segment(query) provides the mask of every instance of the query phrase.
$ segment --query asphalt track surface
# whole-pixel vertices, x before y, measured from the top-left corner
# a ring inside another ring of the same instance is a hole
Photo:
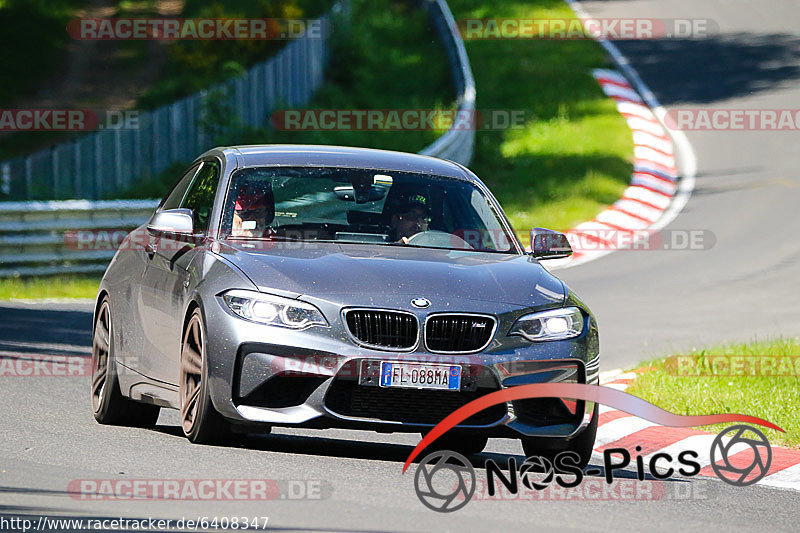
[[[413,469],[401,476],[402,464],[419,437],[342,431],[280,431],[268,437],[252,437],[232,446],[193,446],[181,436],[175,412],[163,412],[156,430],[99,426],[91,417],[87,377],[3,377],[0,387],[0,516],[174,518],[212,516],[268,516],[270,529],[310,531],[440,531],[571,530],[627,531],[795,530],[800,498],[796,492],[759,487],[735,488],[714,480],[673,479],[667,482],[670,492],[694,493],[697,498],[654,501],[472,502],[457,513],[441,514],[424,509],[413,491]],[[588,264],[558,272],[593,308],[600,321],[603,369],[630,365],[667,350],[682,350],[720,340],[744,340],[776,334],[799,335],[800,317],[796,304],[800,292],[797,202],[800,180],[796,173],[796,132],[755,132],[687,132],[700,162],[696,189],[686,208],[667,229],[709,229],[717,236],[714,247],[704,251],[618,252]],[[722,33],[706,39],[623,42],[617,43],[665,107],[756,108],[776,109],[800,107],[800,41],[792,24],[800,18],[800,6],[787,0],[764,2],[629,1],[583,3],[592,16],[687,18],[707,17],[716,21]],[[66,493],[70,481],[77,479],[234,479],[321,480],[323,499],[259,502],[211,501],[81,501]],[[0,355],[49,354],[89,356],[90,304],[19,305],[0,307]],[[478,467],[489,457],[502,462],[512,454],[521,460],[521,447],[514,441],[492,440],[485,454],[472,458]]]

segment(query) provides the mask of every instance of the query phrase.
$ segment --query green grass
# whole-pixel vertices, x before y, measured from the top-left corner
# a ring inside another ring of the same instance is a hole
[[[477,87],[479,110],[523,110],[528,118],[523,127],[498,131],[479,130],[476,134],[476,149],[471,167],[495,193],[525,243],[530,227],[541,226],[564,230],[591,218],[618,199],[630,180],[633,147],[631,133],[612,100],[604,96],[590,69],[610,66],[600,46],[593,41],[494,39],[466,41],[466,45]],[[319,109],[453,108],[453,93],[445,56],[438,42],[431,39],[426,12],[393,0],[354,1],[350,32],[338,35],[326,83],[307,107]],[[377,132],[333,131],[282,131],[234,128],[219,138],[217,144],[254,143],[316,143],[365,146],[416,152],[434,140],[440,132],[422,131]],[[456,19],[475,17],[568,18],[575,17],[563,0],[538,0],[526,3],[497,0],[453,0],[449,3]]]
[[[0,278],[0,300],[21,299],[64,298],[92,298],[96,296],[100,280],[100,275],[65,275],[48,276],[33,278]]]
[[[785,433],[759,427],[773,444],[800,447],[800,419],[795,411],[800,403],[800,379],[796,376],[752,376],[747,369],[736,376],[706,375],[700,377],[689,375],[688,371],[678,371],[673,359],[666,358],[649,363],[652,370],[639,374],[626,392],[646,400],[664,409],[683,415],[738,413],[764,418],[784,429]],[[786,338],[742,344],[731,344],[693,351],[689,354],[698,365],[708,367],[708,363],[715,355],[738,356],[755,356],[762,355],[781,356],[800,355],[800,338]],[[726,425],[706,426],[699,429],[716,432]]]
[[[477,133],[476,151],[471,167],[495,193],[518,233],[527,242],[527,231],[534,226],[565,230],[594,216],[619,198],[630,180],[633,147],[630,130],[611,99],[604,96],[590,69],[610,66],[601,46],[590,40],[478,39],[465,41],[476,82],[479,109],[522,109],[534,115],[523,128],[500,131],[481,131]],[[533,2],[518,2],[503,0],[451,0],[450,5],[456,19],[493,17],[534,19],[557,18],[561,19],[574,18],[573,11],[561,0],[537,0]]]

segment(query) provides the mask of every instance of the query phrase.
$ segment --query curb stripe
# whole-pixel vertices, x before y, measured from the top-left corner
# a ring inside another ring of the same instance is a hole
[[[659,195],[663,198],[669,199],[672,196],[660,190],[655,189],[643,184],[634,184],[636,185],[631,185],[630,189],[640,189]]]
[[[607,449],[618,447],[629,450],[632,456],[639,455],[647,465],[654,453],[665,453],[674,458],[684,451],[693,451],[699,455],[695,460],[702,466],[697,476],[707,478],[718,478],[710,465],[710,449],[715,438],[715,434],[689,428],[677,428],[655,425],[647,425],[646,421],[623,412],[612,409],[601,413],[599,421],[598,436],[593,452],[593,462],[603,462],[602,452]],[[800,491],[800,450],[771,445],[772,451],[772,461],[768,475],[755,484]],[[730,463],[735,466],[748,466],[752,457],[752,451],[746,443],[738,443],[731,448]],[[628,381],[637,374],[638,370],[629,373],[607,376],[601,383]],[[637,445],[643,448],[638,452],[634,452]],[[618,387],[628,387],[622,383],[617,383]],[[635,469],[630,464],[626,469]]]
[[[659,211],[663,209],[663,206],[659,206],[637,198],[625,195],[622,198],[622,200],[636,202],[642,205],[651,209]]]
[[[653,162],[634,161],[634,171],[637,172],[649,173],[653,175],[660,176],[663,178],[674,182],[677,178],[677,173],[672,169],[663,166]]]
[[[600,418],[598,423],[599,427],[618,419],[624,418],[628,418],[634,416],[629,414],[622,411],[612,409],[605,413],[601,413]]]
[[[611,246],[612,242],[601,238],[593,234],[583,232],[579,231],[572,230],[566,235],[577,235],[581,237],[607,246]]]
[[[772,460],[768,475],[772,475],[798,464],[800,454],[795,450],[772,446]],[[748,446],[747,449],[728,457],[730,464],[735,467],[747,467],[752,463],[753,451]],[[710,465],[703,468],[699,475],[717,477]],[[719,458],[717,464],[722,465],[725,463]]]
[[[630,183],[619,200],[600,213],[592,221],[580,223],[566,232],[567,236],[586,239],[607,246],[605,250],[575,250],[571,257],[559,260],[551,260],[548,265],[557,268],[570,266],[602,256],[618,248],[601,237],[586,232],[590,230],[609,228],[626,233],[645,229],[654,224],[668,208],[677,189],[676,182],[678,174],[672,140],[652,110],[632,87],[625,77],[616,70],[595,69],[592,73],[604,93],[615,100],[618,112],[623,116],[631,130],[634,147],[633,171]],[[620,384],[613,384],[616,389]]]
[[[611,205],[609,209],[620,212],[624,214],[642,221],[649,224],[655,221],[644,217],[630,212],[625,209],[615,206],[617,205]]]
[[[683,428],[671,428],[663,426],[652,426],[636,432],[630,433],[622,438],[607,444],[603,447],[595,447],[596,450],[602,451],[608,448],[617,447],[625,448],[634,451],[637,445],[643,449],[637,453],[641,455],[650,455],[687,438],[697,434],[694,430]]]

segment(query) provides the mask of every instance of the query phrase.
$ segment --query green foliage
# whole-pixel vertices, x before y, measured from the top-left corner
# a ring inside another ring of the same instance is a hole
[[[211,144],[215,146],[234,144],[226,141],[242,129],[241,120],[229,103],[227,88],[217,88],[208,92],[202,103],[199,122],[199,126],[203,129],[204,133],[212,139]]]
[[[106,199],[144,199],[161,198],[175,186],[178,180],[184,173],[191,163],[189,162],[175,162],[171,164],[155,178],[140,180],[133,185],[122,191],[113,193],[108,195]]]
[[[273,55],[285,45],[287,41],[278,39],[264,40],[226,39],[220,40],[187,39],[171,42],[168,49],[168,60],[161,79],[138,100],[138,108],[152,109],[208,87],[223,80],[243,74],[247,68]],[[192,18],[229,19],[233,18],[308,19],[316,18],[330,8],[333,2],[318,0],[259,0],[249,1],[187,0],[180,17]]]
[[[0,55],[3,59],[3,67],[0,71],[0,100],[5,108],[20,98],[38,89],[43,80],[52,75],[69,40],[65,27],[71,16],[72,9],[84,3],[84,0],[5,0],[0,6]]]

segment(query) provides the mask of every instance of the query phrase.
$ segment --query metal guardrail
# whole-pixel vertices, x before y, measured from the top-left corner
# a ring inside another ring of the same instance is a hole
[[[0,203],[0,277],[43,275],[57,273],[96,272],[104,270],[115,251],[111,245],[106,249],[94,242],[91,250],[81,249],[80,245],[65,238],[66,232],[85,230],[130,230],[148,221],[159,200],[115,200],[109,201],[65,200],[57,201]],[[438,37],[447,51],[457,94],[458,112],[474,113],[476,90],[464,45],[457,31],[455,22],[445,0],[426,0],[425,4]],[[423,150],[421,154],[452,160],[467,165],[471,159],[474,143],[475,129],[452,128]]]
[[[85,230],[117,230],[128,231],[147,221],[157,204],[158,200],[122,200],[104,201],[69,200],[65,201],[30,202],[9,202],[0,204],[0,277],[19,275],[39,275],[72,272],[92,272],[103,271],[114,254],[116,246],[109,241],[108,246],[95,246],[90,250],[70,245],[67,233]]]
[[[475,84],[464,44],[453,16],[445,0],[427,0],[425,3],[438,38],[442,43],[448,55],[451,72],[456,89],[457,97],[458,113],[464,113],[473,118],[475,110],[476,91]],[[422,154],[447,159],[466,165],[471,161],[475,137],[475,128],[452,128],[446,132],[433,143],[419,152]]]

